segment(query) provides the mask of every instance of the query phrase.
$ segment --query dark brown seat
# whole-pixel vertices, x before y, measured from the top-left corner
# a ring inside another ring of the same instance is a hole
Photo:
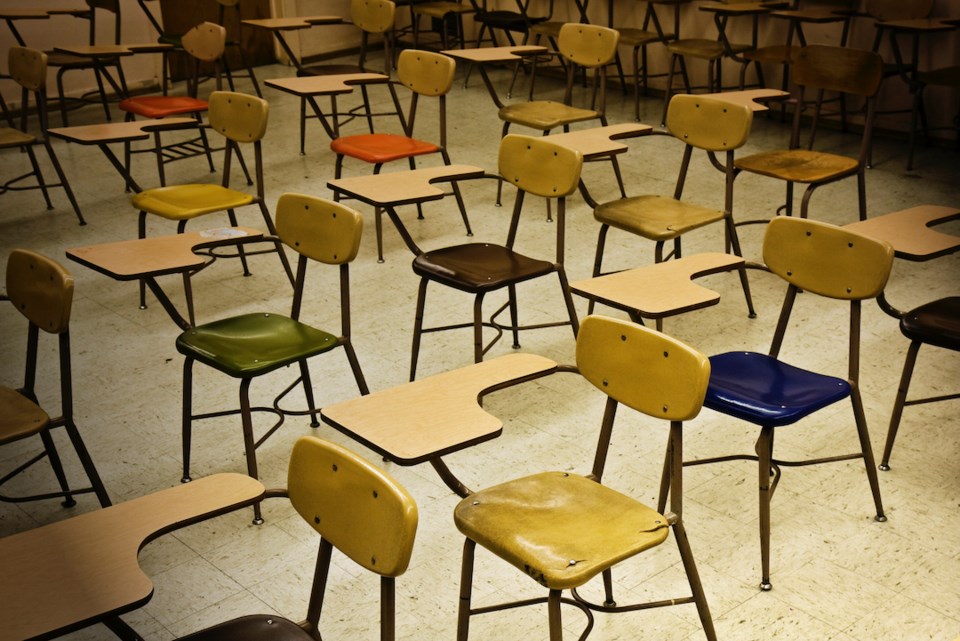
[[[902,415],[903,408],[907,405],[913,405],[960,398],[960,393],[908,400],[906,398],[920,346],[926,344],[960,352],[960,297],[954,296],[937,300],[920,306],[908,312],[901,318],[900,327],[901,331],[911,342],[907,354],[892,414],[880,469],[886,471],[890,470],[889,461]]]
[[[410,375],[410,381],[415,379],[421,336],[425,333],[472,327],[474,334],[474,362],[482,362],[483,356],[506,331],[512,332],[514,348],[519,348],[519,330],[534,329],[570,324],[576,337],[579,326],[563,265],[565,212],[565,198],[577,189],[583,162],[582,154],[578,151],[552,142],[549,137],[534,137],[508,135],[501,140],[499,155],[499,170],[502,178],[518,188],[506,244],[502,245],[483,243],[468,243],[426,252],[416,249],[413,264],[414,272],[421,277],[414,325]],[[555,262],[526,257],[514,249],[525,193],[557,200],[557,248]],[[568,318],[564,321],[521,326],[519,322],[516,287],[520,283],[552,273],[557,274]],[[432,281],[475,295],[472,322],[423,328],[423,323],[427,286]],[[500,306],[486,322],[482,319],[482,303],[486,293],[507,287],[507,301]],[[483,331],[484,326],[493,328],[497,333],[489,343],[484,346]],[[509,307],[510,324],[497,323],[496,317]]]
[[[461,290],[470,292],[491,291],[505,286],[511,283],[517,283],[547,274],[554,270],[554,264],[550,262],[531,258],[518,253],[509,248],[498,245],[473,243],[449,247],[424,253],[414,259],[413,268],[416,274]]]

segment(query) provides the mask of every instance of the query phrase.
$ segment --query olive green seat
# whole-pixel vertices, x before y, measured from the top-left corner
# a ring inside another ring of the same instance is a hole
[[[307,360],[340,346],[344,348],[360,392],[366,394],[368,389],[351,341],[349,305],[349,264],[358,252],[363,224],[362,216],[354,210],[328,200],[299,194],[284,194],[277,203],[277,233],[280,241],[299,254],[297,276],[290,317],[272,313],[251,313],[215,321],[189,329],[177,338],[176,349],[185,356],[183,390],[183,481],[190,481],[190,455],[193,420],[235,413],[241,414],[248,474],[258,479],[256,450],[283,422],[285,412],[279,408],[279,400],[302,381],[307,404],[312,426],[319,426]],[[337,335],[303,324],[299,319],[308,260],[338,266],[340,271],[341,333]],[[194,360],[240,380],[240,410],[192,415],[192,369]],[[251,408],[248,389],[252,379],[289,365],[299,365],[300,378],[277,397],[273,408]],[[279,415],[278,422],[255,442],[252,420],[252,411],[268,411]],[[255,516],[257,522],[261,519],[258,505]]]
[[[710,376],[710,362],[704,355],[673,338],[633,323],[594,315],[583,321],[577,340],[576,357],[579,372],[608,397],[592,474],[585,476],[562,471],[540,473],[490,487],[464,498],[454,510],[455,526],[465,535],[457,641],[467,641],[471,615],[547,601],[551,641],[563,639],[560,603],[578,606],[588,614],[588,631],[592,624],[591,609],[615,612],[642,610],[653,604],[613,605],[610,569],[619,562],[662,544],[673,530],[693,596],[658,601],[660,605],[695,603],[707,639],[717,639],[682,520],[682,422],[696,417],[701,408]],[[643,414],[670,422],[670,437],[660,505],[655,509],[600,483],[617,408],[621,403]],[[477,543],[550,590],[547,597],[475,608],[471,605],[474,558]],[[607,602],[602,606],[590,603],[575,591],[603,572]],[[670,489],[670,512],[665,510],[667,484]],[[573,600],[562,597],[563,590],[573,590]]]

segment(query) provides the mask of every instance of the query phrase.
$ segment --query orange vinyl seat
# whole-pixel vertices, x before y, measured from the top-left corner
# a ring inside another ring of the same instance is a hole
[[[340,143],[335,146],[337,153],[352,157],[371,164],[382,164],[415,156],[426,155],[440,152],[441,148],[436,144],[396,134],[384,133],[374,133],[370,134],[351,136],[339,139]]]

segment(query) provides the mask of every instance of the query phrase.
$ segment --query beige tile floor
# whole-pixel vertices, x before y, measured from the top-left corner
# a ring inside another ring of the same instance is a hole
[[[950,641],[960,635],[960,442],[954,402],[907,409],[891,472],[879,474],[889,522],[876,524],[864,471],[859,461],[786,471],[773,505],[773,592],[758,592],[759,557],[754,463],[740,462],[687,469],[686,524],[721,639],[871,641],[882,637]],[[135,237],[136,217],[118,177],[96,148],[55,144],[90,224],[78,227],[61,193],[53,193],[57,209],[45,212],[35,192],[0,197],[0,250],[26,246],[59,258],[77,277],[72,330],[77,419],[113,499],[121,502],[179,481],[181,360],[173,345],[178,332],[157,303],[138,310],[135,285],[118,283],[65,259],[66,247]],[[235,615],[264,611],[302,618],[317,540],[281,500],[266,503],[266,524],[256,527],[246,510],[163,537],[144,548],[140,562],[157,586],[149,605],[124,617],[148,639],[167,640]],[[565,374],[492,395],[485,406],[506,422],[503,437],[449,458],[449,465],[475,488],[544,469],[588,471],[602,410],[601,396],[575,377]],[[453,496],[428,466],[406,468],[384,463],[418,499],[421,522],[412,566],[397,585],[400,639],[454,638],[461,539],[452,522]],[[409,267],[410,255],[390,226],[385,229],[386,263],[377,264],[371,223],[352,271],[355,345],[371,390],[405,381],[417,281]],[[766,350],[784,289],[771,275],[751,273],[759,317],[748,321],[735,277],[720,275],[704,280],[723,294],[718,306],[666,321],[666,331],[709,354],[735,348]],[[960,205],[958,158],[952,151],[923,150],[915,172],[904,172],[904,144],[880,138],[867,180],[871,216],[923,203]],[[318,126],[310,122],[307,156],[297,155],[297,103],[286,95],[267,90],[272,112],[265,147],[268,204],[287,190],[327,196],[334,161]],[[200,321],[255,310],[285,312],[290,293],[274,257],[253,259],[254,277],[243,279],[235,261],[221,261],[194,279]],[[895,321],[869,303],[864,312],[862,386],[875,454],[879,457],[906,347]],[[665,440],[664,427],[622,411],[604,481],[643,500],[654,501]],[[846,327],[843,307],[802,295],[782,355],[793,362],[843,376]],[[494,169],[501,122],[477,77],[466,91],[458,83],[450,96],[450,150],[453,160]],[[377,639],[377,583],[340,558],[321,625],[327,639]],[[693,605],[598,619],[593,639],[703,639]],[[850,409],[842,404],[778,434],[777,451],[786,459],[856,448]],[[675,546],[672,542],[616,570],[619,599],[683,595],[684,579]],[[622,163],[629,193],[671,193],[681,146],[664,136],[633,141]],[[897,261],[888,289],[890,300],[903,308],[957,292],[960,254],[924,264]],[[244,470],[238,419],[226,418],[198,426],[194,454],[194,475]],[[705,410],[685,431],[688,457],[751,451],[756,430]],[[546,639],[545,611],[529,608],[475,619],[471,639]],[[286,459],[293,440],[307,433],[351,444],[329,427],[314,429],[294,418],[259,450],[262,476],[268,486],[284,485]],[[541,592],[533,582],[489,555],[480,554],[477,571],[477,603]],[[598,227],[579,195],[569,210],[567,269],[572,280],[589,275]],[[403,212],[416,241],[428,249],[465,241],[452,201],[427,205],[425,221]],[[494,181],[464,185],[476,240],[504,240],[509,209],[493,207]],[[70,511],[53,502],[0,506],[0,534],[8,534],[97,508],[86,496]],[[421,376],[467,364],[472,353],[468,331],[426,337],[419,366]],[[913,382],[917,393],[950,390],[960,381],[960,357],[924,347]],[[308,283],[303,320],[333,329],[338,321],[335,273],[316,267]],[[314,360],[314,383],[321,405],[349,398],[358,393],[341,352]],[[770,215],[783,196],[778,183],[746,175],[737,182],[736,215]],[[821,190],[812,201],[812,218],[843,224],[856,217],[855,185],[851,180]],[[18,382],[26,328],[9,308],[0,319],[1,381]],[[541,201],[531,201],[518,244],[528,254],[550,257],[554,232]],[[563,312],[553,281],[520,287],[523,320],[553,319]],[[235,402],[236,382],[199,367],[195,395],[199,408],[216,409]],[[572,363],[575,345],[567,328],[528,333],[521,349]],[[606,265],[624,267],[652,262],[651,244],[612,232]],[[696,160],[686,197],[708,205],[722,205],[722,183],[703,159]],[[429,299],[428,321],[470,317],[470,298],[434,288]],[[776,119],[758,118],[746,152],[786,145],[788,129]],[[608,165],[587,166],[584,178],[597,199],[617,195]],[[170,181],[214,181],[198,158],[170,166]],[[267,402],[293,375],[285,370],[254,383],[255,401]],[[688,236],[686,252],[722,249],[719,230],[709,228]],[[756,225],[741,230],[746,256],[759,260],[763,229]],[[612,94],[611,123],[630,119],[633,101]],[[855,155],[854,136],[824,133],[827,147]],[[146,186],[157,183],[151,159],[138,157],[134,171]],[[8,151],[0,159],[2,174],[11,175],[27,163],[22,155]],[[12,486],[43,486],[51,478],[40,465]],[[29,449],[18,445],[3,448],[0,463],[11,464]],[[652,99],[643,104],[646,122],[658,122],[660,102]],[[573,611],[566,616],[567,638],[575,638],[582,617]],[[112,638],[97,625],[72,636],[77,639]],[[290,75],[289,68],[259,68],[261,78]],[[436,136],[431,117],[420,119],[422,137]],[[151,221],[149,234],[172,233],[171,225]],[[348,161],[347,175],[367,173],[371,168]],[[223,225],[225,218],[192,223],[194,229]],[[76,113],[76,122],[98,118],[93,109]],[[179,280],[163,281],[179,302]],[[240,223],[258,225],[256,212],[245,212]],[[501,88],[510,80],[506,70],[493,73]],[[42,386],[43,398],[56,398],[55,386]],[[491,354],[509,353],[509,343],[499,343]]]

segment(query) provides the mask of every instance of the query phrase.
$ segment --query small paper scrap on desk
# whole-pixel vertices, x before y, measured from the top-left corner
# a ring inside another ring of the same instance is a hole
[[[201,237],[208,238],[236,238],[246,236],[246,232],[235,228],[217,228],[215,229],[211,229],[200,232]]]

